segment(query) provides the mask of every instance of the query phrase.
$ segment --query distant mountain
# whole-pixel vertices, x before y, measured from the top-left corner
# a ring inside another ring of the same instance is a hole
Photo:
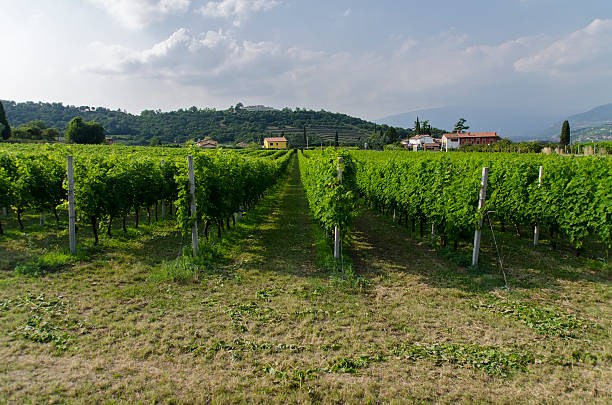
[[[459,118],[465,118],[470,127],[470,131],[478,132],[495,131],[503,138],[509,138],[515,141],[531,140],[536,139],[538,134],[543,132],[547,122],[556,121],[560,119],[559,115],[533,110],[526,110],[519,107],[512,109],[493,105],[485,107],[479,106],[449,106],[438,108],[418,110],[406,113],[388,116],[374,121],[380,124],[384,124],[409,128],[414,126],[414,122],[418,116],[421,121],[428,120],[435,127],[452,130]]]
[[[570,124],[572,142],[587,142],[612,141],[612,104],[606,104],[594,108],[588,111],[570,116],[566,118]],[[543,131],[539,137],[543,139],[557,141],[560,135],[563,119],[551,125]]]
[[[293,145],[300,145],[303,141],[303,129],[305,125],[312,142],[318,143],[334,138],[336,131],[341,142],[346,144],[360,143],[376,129],[378,131],[387,129],[371,122],[344,114],[325,111],[286,108],[278,110],[263,106],[249,106],[245,108],[221,110],[193,107],[167,112],[146,110],[137,115],[120,110],[112,110],[102,107],[64,105],[59,103],[25,102],[2,101],[10,124],[15,127],[36,120],[41,120],[48,126],[64,131],[69,121],[76,116],[81,116],[86,120],[93,120],[103,125],[106,134],[121,142],[129,144],[146,144],[154,137],[158,137],[162,143],[182,143],[191,139],[201,139],[208,136],[222,143],[245,142],[261,142],[261,138],[271,133],[277,135],[284,134]],[[398,136],[403,137],[409,136],[411,132],[398,128]]]

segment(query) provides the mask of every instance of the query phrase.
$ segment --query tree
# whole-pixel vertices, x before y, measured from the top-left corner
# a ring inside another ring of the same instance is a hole
[[[307,143],[307,136],[306,131],[306,127],[304,124],[303,131],[303,144],[306,145]]]
[[[418,116],[415,122],[415,134],[417,135],[421,134],[421,127],[420,122]]]
[[[334,142],[334,146],[337,147],[339,146],[338,137],[338,131],[336,131],[335,134]]]
[[[568,120],[565,120],[562,126],[562,129],[560,139],[560,144],[564,146],[570,144],[570,126]]]
[[[19,127],[13,129],[12,133],[12,137],[17,139],[40,140],[44,140],[55,141],[59,135],[59,131],[55,128],[48,128],[44,122],[40,120],[36,120],[19,126]]]
[[[79,116],[72,119],[69,123],[66,132],[66,137],[69,142],[81,144],[100,144],[105,141],[104,128],[99,123],[92,121],[84,122],[82,117]]]
[[[470,128],[469,126],[465,125],[467,120],[464,118],[460,118],[457,123],[456,123],[453,131],[456,132],[461,132]]]
[[[2,139],[9,139],[11,134],[11,128],[8,122],[6,114],[3,106],[1,102],[0,103],[0,132]]]
[[[242,102],[238,102],[235,107],[236,112],[237,111],[241,110],[244,106]]]
[[[153,136],[155,137],[152,137],[149,143],[149,146],[161,146],[161,141],[159,137],[157,136]]]
[[[430,124],[429,125],[429,120],[424,120],[421,125],[421,129],[420,133],[423,134],[431,135],[431,130],[432,128]]]
[[[386,132],[385,135],[385,141],[387,144],[391,144],[397,142],[398,140],[398,135],[396,129],[393,127],[389,127]]]

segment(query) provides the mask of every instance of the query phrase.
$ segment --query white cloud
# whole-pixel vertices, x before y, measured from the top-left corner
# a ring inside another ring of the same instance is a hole
[[[96,41],[88,46],[98,58],[93,63],[83,66],[78,70],[97,74],[139,77],[152,77],[184,83],[197,81],[201,82],[211,78],[248,68],[252,72],[257,61],[265,57],[272,57],[280,52],[278,45],[270,42],[264,42],[238,41],[229,34],[221,30],[215,31],[209,31],[196,36],[192,35],[190,31],[181,27],[168,38],[144,50],[134,50],[116,45],[106,45]]]
[[[541,72],[553,75],[568,75],[580,72],[597,70],[612,73],[612,25],[612,19],[595,19],[591,24],[560,39],[530,55],[522,57],[515,62],[514,66],[517,72]]]
[[[257,12],[270,10],[280,4],[280,1],[274,0],[221,0],[217,2],[210,1],[195,11],[198,13],[207,17],[213,17],[231,19],[233,20],[233,25],[238,26],[252,14]]]
[[[350,8],[349,8],[345,10],[343,14],[344,17],[346,17],[352,13],[352,9]]]
[[[153,22],[161,20],[170,15],[183,13],[187,11],[190,4],[190,0],[89,0],[99,6],[104,8],[112,17],[117,19],[121,24],[130,29],[142,29]]]
[[[376,114],[409,109],[404,103],[409,102],[422,105],[439,104],[441,99],[447,104],[461,103],[479,93],[491,94],[493,87],[512,94],[517,91],[512,83],[516,80],[526,80],[517,68],[525,60],[535,60],[532,55],[544,55],[562,42],[543,35],[523,37],[492,45],[471,44],[465,35],[445,33],[421,40],[403,39],[400,43],[390,40],[391,50],[378,50],[364,53],[332,52],[294,47],[285,48],[274,42],[240,41],[236,32],[220,30],[195,34],[182,27],[166,39],[144,50],[134,50],[115,45],[96,43],[89,45],[98,58],[81,69],[91,73],[143,79],[153,78],[191,88],[197,88],[220,99],[249,99],[274,105],[291,104],[302,106],[308,105],[350,112],[363,110],[365,104]],[[600,37],[603,30],[600,22],[587,27],[581,35],[590,38],[595,33]],[[602,53],[608,45],[598,42],[598,47],[590,46],[591,52]],[[534,77],[534,83],[541,88],[547,85]],[[576,35],[572,33],[570,43],[575,47]],[[581,40],[582,47],[594,42]]]

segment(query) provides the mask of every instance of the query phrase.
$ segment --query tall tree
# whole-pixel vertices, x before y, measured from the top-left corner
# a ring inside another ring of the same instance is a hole
[[[460,118],[457,123],[456,123],[454,128],[454,132],[461,132],[470,128],[468,125],[465,125],[467,120],[464,118]]]
[[[562,126],[562,129],[560,139],[560,144],[563,145],[569,145],[570,143],[570,126],[568,120],[565,120]]]
[[[8,122],[6,114],[2,103],[0,101],[0,131],[2,139],[9,139],[11,134],[11,128]]]
[[[334,146],[337,147],[339,146],[338,133],[338,131],[336,131],[335,134],[334,142]]]
[[[70,142],[82,144],[100,144],[105,141],[104,128],[99,123],[92,121],[88,122],[84,122],[82,117],[79,116],[72,119],[69,123],[66,132],[66,137]]]
[[[420,122],[418,116],[415,122],[415,134],[417,135],[421,134],[421,127]]]
[[[385,141],[387,144],[391,144],[397,142],[398,140],[398,135],[396,129],[393,127],[389,127],[386,132],[385,135]]]
[[[306,127],[304,124],[303,131],[303,144],[306,145],[307,143],[307,136],[306,131]]]
[[[423,134],[431,135],[431,130],[432,128],[430,124],[429,125],[429,120],[422,121],[420,133]]]

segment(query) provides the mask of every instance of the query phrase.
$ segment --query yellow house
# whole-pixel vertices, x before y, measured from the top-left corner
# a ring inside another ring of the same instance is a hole
[[[276,137],[272,138],[264,138],[264,148],[269,149],[286,149],[287,147],[287,139],[284,137]]]

